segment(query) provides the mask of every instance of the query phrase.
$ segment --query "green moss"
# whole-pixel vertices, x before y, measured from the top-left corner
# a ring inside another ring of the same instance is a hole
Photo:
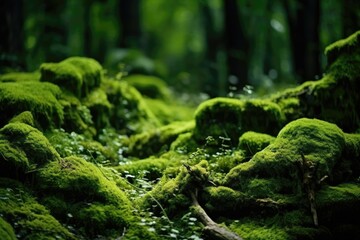
[[[360,31],[356,32],[345,39],[344,39],[337,41],[326,47],[325,52],[327,56],[328,60],[328,64],[330,64],[334,62],[340,55],[345,54],[352,54],[353,52],[358,50],[360,45],[360,39],[359,41],[360,35]]]
[[[195,108],[187,105],[184,103],[173,101],[166,101],[157,99],[143,98],[146,103],[146,104],[151,110],[154,114],[159,120],[162,125],[165,125],[171,123],[175,121],[188,121],[192,120],[194,116]]]
[[[148,107],[144,101],[140,93],[134,88],[130,86],[124,81],[118,81],[106,79],[102,81],[101,88],[104,90],[110,103],[114,106],[117,106],[112,109],[110,116],[110,122],[113,127],[118,130],[122,133],[126,134],[130,134],[142,132],[149,129],[159,126],[159,122],[158,120]]]
[[[203,142],[209,135],[217,138],[220,136],[230,138],[233,146],[237,145],[241,134],[247,131],[254,131],[263,133],[276,134],[284,122],[284,116],[279,106],[269,101],[253,99],[244,101],[236,99],[220,98],[215,98],[202,103],[198,108],[195,114],[196,126],[194,133],[195,138]]]
[[[22,150],[15,147],[7,140],[0,140],[0,176],[3,177],[10,177],[18,179],[21,178],[24,173],[30,169],[30,164],[28,159],[25,154]]]
[[[113,167],[123,175],[121,176],[127,177],[127,176],[131,178],[134,177],[138,178],[139,177],[144,177],[147,179],[152,180],[156,180],[156,179],[161,177],[163,173],[164,170],[168,167],[181,164],[179,162],[171,161],[167,159],[161,158],[147,158],[149,159],[145,159],[132,161],[126,164]]]
[[[27,189],[17,182],[2,178],[0,181],[0,193],[1,197],[0,206],[0,213],[5,220],[13,226],[16,236],[20,239],[54,239],[58,238],[63,239],[75,239],[75,237],[53,217],[51,216],[44,206],[40,205],[30,193]]]
[[[72,93],[78,97],[85,97],[91,90],[100,85],[102,74],[102,67],[96,60],[88,58],[80,57],[72,57],[62,61],[58,63],[45,63],[40,66],[41,76],[40,81],[44,81],[51,82],[58,85],[63,88]]]
[[[180,134],[191,131],[195,125],[193,121],[188,122],[175,122],[171,124],[155,129],[135,135],[131,136],[130,139],[128,154],[135,157],[144,158],[164,152],[169,150],[171,144],[178,136]]]
[[[192,137],[192,132],[185,132],[187,133],[183,133],[179,134],[175,141],[172,142],[170,148],[170,150],[175,151],[181,154],[192,152],[194,152],[198,146],[197,144]]]
[[[19,122],[22,123],[29,125],[33,127],[36,127],[35,121],[31,112],[29,111],[25,111],[16,116],[9,121],[9,123]]]
[[[93,122],[94,122],[96,129],[102,129],[110,126],[110,119],[111,108],[113,107],[108,100],[106,94],[102,89],[98,88],[94,90],[83,100],[83,104],[90,110]]]
[[[175,173],[168,174],[165,172],[159,183],[156,184],[153,189],[144,196],[140,201],[141,206],[153,208],[154,212],[158,212],[164,209],[168,215],[173,216],[181,213],[191,205],[190,196],[188,198],[189,190],[193,190],[198,186],[202,186],[206,184],[210,173],[207,172],[208,165],[207,161],[202,161],[199,163],[191,167],[192,175],[190,175],[185,167],[181,167],[176,173],[176,176],[172,175]]]
[[[240,137],[239,142],[239,148],[244,151],[246,156],[251,156],[260,151],[266,147],[276,139],[272,136],[267,134],[258,133],[250,131],[245,133]]]
[[[15,240],[17,239],[15,235],[14,231],[11,225],[5,221],[1,216],[0,218],[0,238],[4,240]]]
[[[28,125],[23,123],[15,122],[17,123],[10,123],[1,129],[0,130],[0,138],[5,139],[16,149],[21,149],[25,154],[31,164],[35,164],[42,165],[50,161],[59,160],[59,155],[49,142],[47,138],[39,130]]]
[[[317,173],[320,178],[326,174],[332,179],[334,167],[341,157],[345,144],[344,134],[336,125],[319,120],[302,118],[286,125],[279,133],[275,141],[263,150],[259,152],[248,162],[242,163],[231,170],[227,175],[224,182],[229,186],[246,191],[252,178],[275,178],[280,179],[284,178],[291,182],[293,186],[292,192],[297,192],[301,183],[299,176],[297,165],[297,161],[301,160],[300,152],[304,154],[307,160],[311,161],[315,164],[319,164]]]
[[[51,83],[29,82],[10,82],[8,83],[0,83],[0,112],[2,112],[0,119],[0,125],[4,125],[13,117],[25,111],[30,111],[33,115],[34,118],[43,128],[60,126],[64,118],[63,108],[59,101],[61,92],[59,88]]]
[[[136,88],[142,95],[150,98],[155,99],[169,100],[170,98],[170,92],[167,85],[163,80],[159,78],[154,76],[138,75],[131,75],[123,79],[126,81],[132,86]]]
[[[39,81],[40,77],[40,73],[38,72],[12,72],[6,74],[0,75],[0,82],[20,82],[35,81]]]

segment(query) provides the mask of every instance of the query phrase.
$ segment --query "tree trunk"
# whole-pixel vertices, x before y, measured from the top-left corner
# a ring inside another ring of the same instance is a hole
[[[303,82],[308,80],[312,80],[320,77],[321,72],[320,63],[320,54],[319,31],[319,27],[320,5],[319,0],[299,0],[295,2],[295,6],[291,6],[290,2],[286,0],[283,1],[285,7],[290,31],[290,37],[292,46],[293,62],[295,73],[299,77],[299,82]]]
[[[23,0],[2,0],[0,3],[0,20],[1,24],[0,29],[0,65],[2,69],[7,67],[12,68],[24,68],[24,61],[23,28],[24,21],[23,14]]]
[[[248,42],[241,24],[239,12],[238,5],[236,0],[223,0],[224,8],[224,20],[225,28],[224,26],[225,45],[225,49],[227,56],[227,61],[229,81],[229,89],[234,87],[238,90],[241,90],[248,82],[248,70],[249,66],[248,49]]]
[[[127,48],[141,48],[141,36],[140,13],[140,0],[121,0],[119,4],[120,22],[121,27],[120,42],[120,47]]]

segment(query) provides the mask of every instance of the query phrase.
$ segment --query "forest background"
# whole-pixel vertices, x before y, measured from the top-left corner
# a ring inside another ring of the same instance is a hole
[[[97,59],[112,75],[120,74],[139,73],[160,76],[176,91],[191,93],[204,93],[210,97],[253,93],[254,89],[259,94],[267,93],[276,89],[310,80],[321,78],[326,69],[326,59],[323,53],[325,46],[356,31],[360,25],[360,1],[353,0],[158,0],[30,0],[2,0],[0,4],[0,16],[1,20],[0,35],[0,73],[15,71],[35,71],[42,62],[58,62],[70,56],[84,56]]]

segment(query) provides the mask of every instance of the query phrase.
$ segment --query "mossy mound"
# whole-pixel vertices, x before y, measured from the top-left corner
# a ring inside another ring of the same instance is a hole
[[[44,128],[60,126],[64,119],[64,112],[61,103],[59,102],[61,91],[57,86],[50,83],[45,83],[29,81],[25,81],[23,82],[12,82],[0,83],[0,112],[2,113],[0,116],[0,125],[3,126],[13,117],[25,111],[30,111],[38,123]]]
[[[233,146],[237,146],[240,135],[247,131],[253,131],[275,135],[280,129],[285,119],[280,107],[276,104],[269,101],[261,100],[243,100],[224,98],[216,98],[203,102],[198,108],[195,114],[196,126],[194,133],[194,137],[198,140],[203,142],[209,136],[216,138],[220,136],[230,138]]]
[[[43,165],[48,162],[57,160],[61,157],[51,145],[46,137],[37,129],[24,123],[18,122],[8,124],[0,130],[0,148],[2,153],[0,156],[0,170],[1,176],[13,177],[18,178],[23,176],[27,171],[32,170]]]
[[[132,134],[142,132],[160,125],[158,120],[147,106],[143,99],[141,95],[135,88],[131,86],[127,83],[123,81],[118,81],[107,79],[103,79],[101,87],[106,94],[108,100],[112,105],[117,107],[113,107],[109,117],[111,126],[125,134]]]
[[[165,152],[169,150],[171,144],[178,136],[178,135],[186,132],[190,132],[194,127],[194,121],[190,121],[188,122],[175,122],[171,124],[155,129],[135,135],[130,137],[128,155],[140,158],[144,158],[148,157],[152,155],[157,155]]]
[[[303,117],[321,119],[336,124],[346,132],[353,132],[360,128],[360,115],[358,109],[360,102],[360,97],[358,93],[360,88],[360,72],[357,70],[360,65],[360,44],[359,46],[360,30],[349,37],[334,43],[325,49],[328,59],[328,65],[326,74],[320,81],[309,81],[304,83],[298,87],[286,90],[269,98],[274,102],[280,105],[289,122],[290,121]]]
[[[170,99],[170,94],[169,89],[167,85],[163,80],[159,78],[154,76],[138,75],[131,75],[123,79],[127,82],[132,86],[136,88],[143,96],[154,99],[160,99],[165,100],[165,101]]]
[[[76,239],[73,234],[69,232],[66,228],[55,219],[43,205],[39,204],[26,188],[18,182],[3,178],[0,178],[0,193],[1,197],[0,206],[0,215],[9,223],[10,223],[14,230],[18,239],[60,239]],[[8,238],[12,240],[17,238]]]
[[[246,156],[252,156],[266,147],[276,139],[272,136],[267,134],[258,133],[250,131],[248,132],[247,132],[242,135],[241,136],[239,140],[239,148],[244,151]]]
[[[102,75],[102,66],[95,60],[90,58],[78,57],[72,57],[62,61],[58,63],[45,63],[40,66],[41,77],[40,81],[53,83],[72,93],[78,98],[85,97],[93,89],[100,86]]]
[[[310,161],[319,166],[317,173],[320,177],[327,175],[332,179],[334,167],[341,158],[342,153],[345,146],[345,142],[344,133],[336,125],[323,121],[315,119],[310,119],[302,118],[287,124],[279,133],[275,141],[263,150],[254,155],[250,161],[241,164],[231,170],[225,179],[225,185],[247,192],[251,186],[252,178],[284,178],[289,180],[284,182],[290,182],[294,189],[290,190],[296,192],[296,186],[300,183],[297,165],[297,161],[301,160],[301,153]],[[280,187],[279,191],[286,191]]]

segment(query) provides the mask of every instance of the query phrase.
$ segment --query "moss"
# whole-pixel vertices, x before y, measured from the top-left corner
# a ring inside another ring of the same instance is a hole
[[[198,146],[197,144],[192,137],[192,132],[185,132],[187,133],[183,133],[179,134],[175,141],[172,142],[170,146],[170,150],[175,151],[181,154],[187,153],[194,152]]]
[[[20,82],[35,81],[39,81],[40,77],[40,73],[38,72],[12,72],[6,74],[0,75],[0,82]]]
[[[132,86],[136,88],[142,95],[150,98],[155,99],[169,100],[170,98],[170,92],[167,85],[163,80],[159,78],[154,76],[138,75],[131,75],[123,79],[126,81]]]
[[[142,132],[149,129],[159,126],[159,121],[155,116],[149,109],[143,99],[140,93],[134,88],[130,86],[125,82],[121,81],[121,82],[113,80],[106,79],[102,81],[101,87],[105,92],[109,101],[113,106],[117,106],[112,109],[110,116],[110,123],[115,129],[120,130],[121,133],[126,134],[130,134]]]
[[[328,64],[330,64],[334,62],[340,55],[345,54],[352,54],[353,52],[358,50],[360,45],[360,31],[356,32],[345,39],[344,39],[337,41],[326,47],[325,52],[327,56],[328,60]]]
[[[252,178],[275,178],[280,179],[284,178],[293,183],[293,190],[290,192],[295,192],[299,191],[300,180],[297,165],[297,161],[301,160],[300,153],[303,153],[308,160],[318,165],[318,169],[317,173],[320,178],[327,174],[332,179],[334,167],[341,157],[345,144],[344,134],[336,125],[316,119],[310,119],[302,118],[287,124],[279,133],[275,141],[263,150],[259,152],[248,162],[242,163],[231,170],[224,180],[225,185],[246,191]]]
[[[167,151],[170,147],[171,143],[177,138],[179,134],[191,131],[194,125],[193,120],[188,122],[175,122],[171,124],[136,135],[131,136],[130,139],[128,154],[135,157],[144,158],[161,153]]]
[[[168,167],[176,165],[179,165],[180,163],[166,159],[162,158],[147,158],[149,159],[145,159],[132,161],[126,164],[121,165],[114,167],[113,168],[120,172],[124,177],[131,177],[129,178],[136,177],[134,178],[144,177],[147,179],[152,180],[156,180],[156,179],[161,177],[163,173],[164,170]]]
[[[54,161],[49,163],[43,168],[38,171],[38,188],[45,192],[51,193],[58,192],[70,198],[83,201],[87,200],[92,201],[96,200],[100,202],[111,203],[118,205],[122,205],[123,208],[129,208],[131,204],[122,191],[118,189],[115,183],[106,178],[100,168],[95,166],[95,165],[75,156],[70,156],[58,161]]]
[[[31,112],[29,111],[25,111],[16,116],[9,121],[9,123],[19,122],[22,123],[29,125],[33,127],[36,127],[35,121]]]
[[[58,63],[45,63],[40,66],[41,76],[40,81],[44,81],[51,82],[58,85],[63,88],[72,93],[78,97],[85,97],[91,90],[100,85],[102,74],[102,67],[96,60],[88,58],[80,57],[72,57],[62,61]]]
[[[44,206],[39,204],[26,188],[17,182],[2,178],[0,181],[0,195],[2,196],[0,204],[0,213],[5,220],[13,226],[16,236],[20,239],[53,239],[57,238],[64,239],[75,239],[75,237],[53,217],[51,216]]]
[[[33,115],[34,119],[39,122],[43,128],[60,126],[64,118],[63,108],[59,101],[61,92],[59,88],[51,83],[29,82],[9,82],[9,83],[0,83],[0,112],[2,112],[0,119],[0,125],[4,125],[13,117],[25,111],[30,111]]]
[[[276,139],[272,136],[267,134],[258,133],[250,131],[245,133],[240,137],[239,142],[239,148],[244,151],[246,156],[251,156],[260,151],[266,147]]]
[[[41,166],[50,161],[59,159],[59,155],[46,138],[40,131],[24,123],[16,122],[8,124],[0,130],[0,147],[1,151],[0,158],[0,172],[1,176],[22,179],[27,172]]]
[[[209,175],[207,171],[208,165],[207,161],[202,161],[199,163],[191,167],[192,175],[189,174],[185,167],[181,167],[176,173],[176,176],[173,176],[173,173],[169,174],[165,172],[163,176],[160,181],[156,184],[152,190],[145,195],[143,199],[140,200],[140,205],[145,208],[150,207],[156,212],[158,212],[164,209],[168,215],[172,216],[181,214],[189,207],[191,203],[190,198],[187,194],[189,194],[188,190],[193,190],[198,186],[206,185]]]
[[[15,240],[17,239],[15,235],[14,231],[11,225],[5,221],[1,216],[0,218],[0,238],[4,240]]]
[[[102,129],[108,127],[109,127],[110,123],[110,119],[109,119],[111,111],[112,106],[108,100],[106,94],[102,89],[98,88],[89,93],[89,95],[83,100],[83,104],[90,110],[93,122],[96,129]]]
[[[279,106],[276,104],[269,101],[253,99],[244,101],[236,99],[220,98],[216,98],[203,102],[198,108],[195,114],[196,126],[194,133],[194,137],[203,142],[207,136],[212,136],[217,139],[220,136],[230,138],[233,146],[237,146],[240,135],[245,132],[250,130],[263,133],[276,134],[284,122],[284,116]]]
[[[174,101],[166,101],[157,99],[143,98],[146,103],[146,104],[151,110],[154,114],[159,120],[162,125],[165,125],[171,123],[175,121],[189,121],[193,119],[195,108],[187,105],[185,103]]]

